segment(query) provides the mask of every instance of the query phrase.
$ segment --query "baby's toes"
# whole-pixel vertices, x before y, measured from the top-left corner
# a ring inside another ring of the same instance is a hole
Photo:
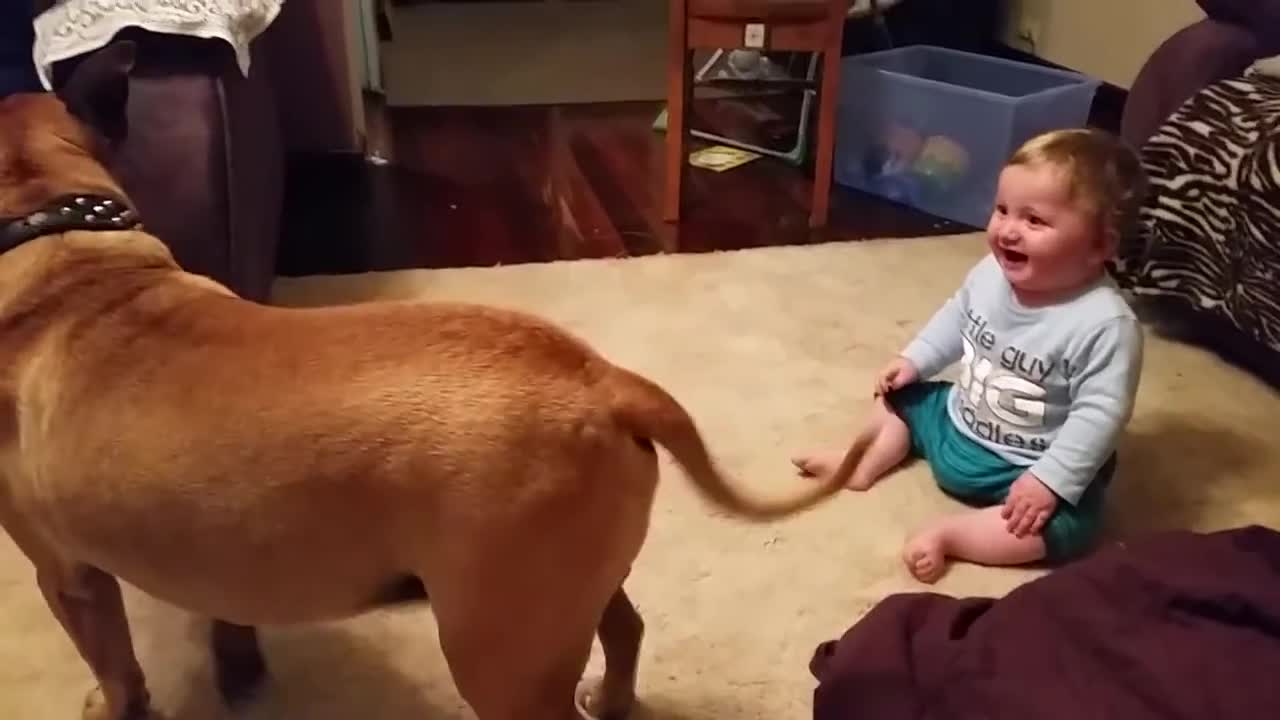
[[[903,551],[903,562],[909,572],[913,575],[917,574],[917,569],[921,562],[927,558],[922,549],[916,546],[908,544]]]
[[[824,455],[820,453],[809,453],[794,456],[790,461],[795,465],[802,475],[812,477],[818,477],[826,475],[830,470],[829,463]]]
[[[926,534],[914,538],[905,545],[903,556],[908,570],[917,580],[927,583],[933,583],[941,576],[945,568],[945,555],[940,538],[930,534]]]
[[[945,561],[940,557],[929,555],[925,555],[918,560],[913,570],[913,574],[916,579],[927,584],[931,584],[937,581],[941,576],[945,568]]]
[[[803,475],[812,475],[813,473],[811,469],[812,457],[807,455],[799,455],[791,457],[791,462]]]

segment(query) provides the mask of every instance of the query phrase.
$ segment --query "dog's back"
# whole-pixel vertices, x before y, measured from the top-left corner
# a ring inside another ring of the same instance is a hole
[[[317,616],[350,613],[397,576],[427,570],[418,551],[434,544],[439,507],[473,506],[493,523],[519,522],[533,498],[585,492],[576,486],[602,470],[599,453],[621,438],[598,382],[610,367],[587,347],[552,326],[521,314],[469,305],[402,303],[299,310],[262,307],[187,281],[180,273],[162,268],[120,272],[85,264],[68,267],[67,272],[120,280],[118,287],[81,296],[30,342],[17,368],[17,431],[39,471],[13,495],[16,513],[49,518],[50,540],[64,552],[132,581],[164,599],[217,616],[264,622],[299,616],[310,601]],[[333,572],[348,567],[350,597],[335,597]],[[444,544],[468,541],[456,526]],[[638,446],[631,449],[643,464],[653,465]],[[271,609],[243,596],[270,598]]]

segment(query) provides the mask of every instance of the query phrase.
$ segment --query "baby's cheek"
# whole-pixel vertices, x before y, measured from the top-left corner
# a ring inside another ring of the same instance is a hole
[[[1064,242],[1064,239],[1059,236],[1045,236],[1043,246],[1045,249],[1045,254],[1058,262],[1070,262],[1080,255],[1079,249],[1069,242]]]

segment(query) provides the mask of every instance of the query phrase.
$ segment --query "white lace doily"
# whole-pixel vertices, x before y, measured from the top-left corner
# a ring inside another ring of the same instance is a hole
[[[848,12],[848,16],[852,18],[861,18],[871,14],[873,10],[872,4],[872,0],[851,0]],[[887,10],[897,5],[902,0],[877,0],[876,7],[882,11]]]
[[[33,58],[41,81],[46,89],[52,89],[52,67],[56,62],[90,52],[106,45],[117,32],[128,27],[137,27],[154,32],[224,40],[234,49],[240,71],[247,75],[250,65],[249,44],[275,20],[285,0],[63,0],[34,19],[36,38],[33,50]]]

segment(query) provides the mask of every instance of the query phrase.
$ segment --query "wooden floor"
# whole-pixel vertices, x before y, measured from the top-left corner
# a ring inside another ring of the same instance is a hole
[[[290,162],[279,271],[283,276],[430,267],[473,266],[669,252],[695,252],[827,241],[953,233],[974,229],[835,185],[829,228],[814,233],[807,226],[812,171],[769,156],[724,173],[690,169],[684,217],[678,225],[662,222],[659,207],[665,134],[652,128],[662,104],[648,102],[544,107],[418,108],[386,110],[372,137],[394,160],[389,164],[374,164],[358,156],[293,158]],[[795,126],[781,105],[771,123],[719,101],[698,100],[693,107],[693,126],[783,147],[794,144]],[[1118,109],[1100,95],[1090,124],[1116,129]]]
[[[965,227],[848,189],[836,188],[829,229],[812,233],[807,226],[811,184],[809,170],[767,157],[724,173],[690,169],[685,216],[677,226],[660,219],[663,133],[652,128],[660,102],[550,107],[432,108],[392,109],[386,116],[394,163],[380,166],[355,158],[295,158],[291,164],[280,267],[281,274],[339,273],[418,267],[469,266],[672,252],[693,252],[846,239],[961,232]]]

